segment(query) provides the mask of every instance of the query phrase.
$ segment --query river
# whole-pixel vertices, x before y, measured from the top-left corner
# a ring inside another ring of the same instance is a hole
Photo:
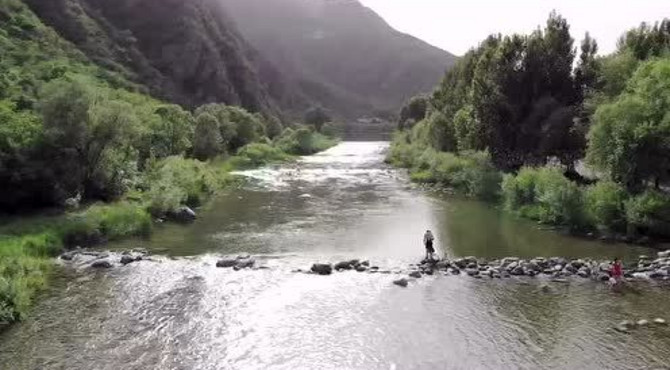
[[[398,275],[343,272],[324,277],[292,272],[318,261],[331,262],[352,258],[367,259],[386,270],[400,269],[422,257],[421,237],[426,228],[435,231],[439,253],[451,257],[553,256],[610,258],[616,254],[630,260],[650,250],[622,245],[609,245],[570,237],[506,215],[490,206],[412,187],[403,173],[382,163],[387,142],[345,142],[327,151],[294,163],[244,172],[251,181],[242,188],[227,191],[199,212],[201,217],[192,225],[161,224],[151,240],[131,240],[108,246],[113,249],[144,247],[157,256],[155,261],[143,261],[105,271],[60,267],[54,281],[35,306],[28,319],[0,335],[0,369],[506,369],[634,369],[670,367],[670,328],[649,326],[624,334],[612,329],[620,320],[670,318],[670,286],[650,283],[624,294],[611,292],[606,285],[587,279],[572,279],[567,283],[548,283],[541,278],[473,279],[466,276],[426,276],[404,289],[391,283]],[[218,256],[249,252],[270,269],[233,271],[214,267]],[[540,290],[541,284],[550,284],[550,290]]]

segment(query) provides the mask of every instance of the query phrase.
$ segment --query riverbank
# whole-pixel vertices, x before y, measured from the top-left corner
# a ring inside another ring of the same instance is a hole
[[[565,177],[564,170],[557,166],[533,167],[524,167],[517,173],[505,173],[495,168],[487,152],[463,152],[458,154],[438,151],[412,140],[411,132],[400,132],[395,135],[386,159],[389,164],[409,170],[411,181],[433,187],[444,187],[471,198],[482,200],[499,206],[506,211],[517,216],[535,221],[541,224],[564,229],[576,236],[652,246],[670,240],[670,195],[651,189],[638,194],[629,194],[620,186],[612,182],[603,180],[591,185],[581,185]]]
[[[254,143],[241,148],[236,155],[223,160],[214,160],[206,162],[180,157],[171,157],[156,163],[152,169],[146,173],[141,184],[114,203],[99,203],[82,206],[79,210],[59,210],[50,215],[39,215],[9,218],[0,225],[0,328],[25,318],[35,296],[48,282],[53,266],[50,259],[69,249],[77,247],[88,247],[130,237],[150,237],[155,223],[170,222],[187,222],[198,216],[191,210],[202,205],[221,191],[239,185],[242,179],[230,173],[236,170],[254,168],[273,163],[291,161],[300,154],[312,154],[334,146],[338,140],[314,132],[302,143],[285,140],[274,145]]]

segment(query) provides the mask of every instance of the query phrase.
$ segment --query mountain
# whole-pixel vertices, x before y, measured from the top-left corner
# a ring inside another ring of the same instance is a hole
[[[432,46],[418,39],[395,30],[373,11],[355,0],[221,0],[233,18],[242,35],[259,51],[307,94],[325,106],[337,112],[352,115],[368,113],[372,110],[396,110],[405,100],[418,93],[431,91],[447,69],[457,60],[452,54]]]
[[[301,110],[309,105],[305,98],[284,83],[280,72],[257,53],[239,34],[230,18],[217,0],[48,0],[24,0],[39,17],[66,39],[73,43],[90,59],[106,68],[123,74],[128,78],[147,87],[153,95],[187,106],[193,106],[210,102],[219,102],[242,106],[253,111]]]

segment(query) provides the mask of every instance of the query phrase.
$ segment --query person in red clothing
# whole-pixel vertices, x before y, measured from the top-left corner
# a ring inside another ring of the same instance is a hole
[[[619,258],[615,258],[610,271],[611,280],[610,280],[613,285],[617,285],[621,283],[623,280],[623,270],[621,262]]]

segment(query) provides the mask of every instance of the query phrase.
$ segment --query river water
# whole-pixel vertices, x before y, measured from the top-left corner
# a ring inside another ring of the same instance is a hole
[[[347,272],[318,276],[292,272],[297,268],[308,269],[312,262],[360,258],[391,271],[405,268],[422,257],[421,237],[426,228],[435,231],[439,253],[449,256],[551,256],[611,258],[615,254],[630,260],[653,251],[621,245],[608,245],[569,237],[505,215],[488,205],[413,188],[402,173],[382,164],[387,142],[345,142],[326,152],[286,165],[245,172],[250,184],[222,195],[199,212],[201,217],[192,226],[162,225],[151,240],[130,240],[110,247],[114,249],[145,247],[158,256],[154,259],[102,271],[64,266],[58,270],[54,283],[37,303],[29,319],[0,334],[0,369],[578,369],[649,369],[670,367],[670,328],[657,326],[642,327],[625,335],[612,329],[620,320],[670,318],[670,285],[644,283],[623,294],[611,292],[606,286],[590,280],[573,279],[566,283],[551,283],[541,278],[473,279],[466,276],[427,276],[402,289],[390,283],[400,275]],[[249,252],[270,269],[233,271],[214,267],[218,256]]]

